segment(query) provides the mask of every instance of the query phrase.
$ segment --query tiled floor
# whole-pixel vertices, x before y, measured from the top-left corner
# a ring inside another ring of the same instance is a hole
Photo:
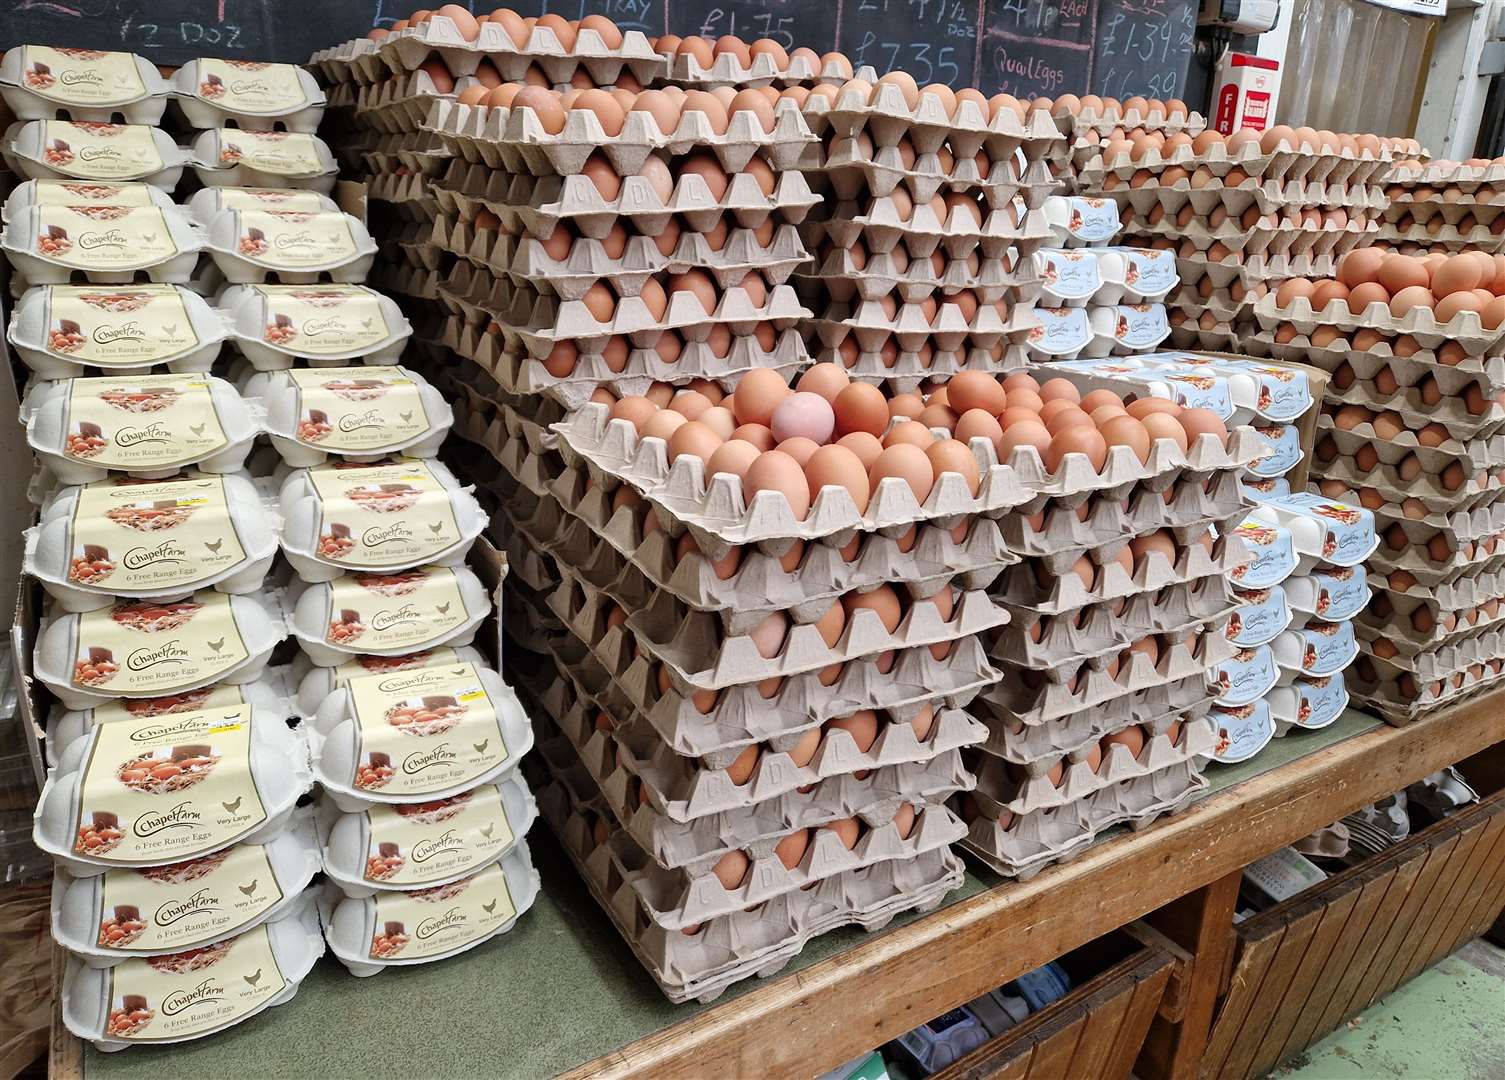
[[[1505,1076],[1505,951],[1481,940],[1474,941],[1408,983],[1318,1043],[1275,1069],[1266,1080],[1502,1080]]]

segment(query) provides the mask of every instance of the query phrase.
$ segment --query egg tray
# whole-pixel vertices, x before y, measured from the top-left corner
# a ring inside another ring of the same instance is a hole
[[[1467,510],[1428,513],[1422,518],[1412,518],[1399,509],[1400,504],[1386,501],[1371,509],[1376,518],[1376,532],[1382,535],[1391,524],[1413,522],[1419,527],[1424,526],[1430,530],[1444,531],[1460,542],[1476,541],[1505,531],[1505,503],[1489,504]],[[1341,492],[1332,497],[1357,505],[1361,499],[1357,489],[1333,477],[1332,483],[1341,486]]]
[[[1505,249],[1505,231],[1498,231],[1485,224],[1477,224],[1464,234],[1452,223],[1445,224],[1436,232],[1430,231],[1425,225],[1415,224],[1405,227],[1395,223],[1388,223],[1380,226],[1374,237],[1374,243],[1379,246],[1398,247],[1405,244],[1415,244],[1432,251],[1441,250],[1451,254],[1475,249],[1492,255]]]
[[[406,134],[420,132],[424,121],[438,100],[452,100],[455,93],[479,83],[474,77],[463,77],[455,82],[454,89],[447,93],[440,92],[428,71],[420,69],[360,86],[354,89],[351,103],[355,111],[355,122],[363,128],[386,134]],[[430,133],[434,143],[443,146],[437,135]]]
[[[858,66],[855,76],[850,75],[834,62],[824,63],[818,68],[806,58],[789,58],[782,71],[770,55],[764,54],[752,57],[749,64],[740,63],[739,58],[728,53],[715,54],[713,64],[707,69],[694,55],[659,53],[669,66],[662,82],[689,88],[714,88],[724,86],[736,89],[770,86],[789,87],[810,83],[840,85],[854,77],[877,82],[877,72],[869,65]]]
[[[414,174],[405,175],[375,176],[368,181],[368,197],[372,200],[410,209],[419,220],[430,220],[437,211],[439,204],[426,177]]]
[[[547,240],[561,223],[566,221],[584,236],[602,240],[623,217],[629,221],[637,234],[656,238],[678,214],[691,232],[707,232],[729,215],[739,228],[757,228],[776,213],[781,223],[799,224],[821,199],[811,192],[800,173],[778,173],[772,193],[765,193],[754,176],[745,172],[732,175],[726,191],[718,201],[698,174],[682,174],[665,202],[643,176],[624,177],[617,199],[606,200],[588,176],[538,177],[503,172],[454,160],[433,186],[443,211],[468,220],[483,207],[499,216],[501,231]]]
[[[1406,590],[1392,589],[1384,576],[1371,576],[1372,597],[1370,606],[1354,617],[1361,637],[1370,637],[1364,630],[1389,631],[1392,627],[1402,630],[1406,639],[1427,646],[1444,643],[1458,636],[1491,627],[1502,619],[1501,602],[1505,597],[1505,567],[1487,568],[1478,574],[1435,586],[1416,586]],[[1417,632],[1413,620],[1417,612],[1425,610],[1430,617],[1432,629],[1425,633]],[[1457,620],[1453,628],[1448,628],[1443,620],[1451,615]],[[1379,601],[1389,604],[1389,613],[1381,615]],[[1494,614],[1489,611],[1489,604],[1495,604]],[[1467,616],[1472,610],[1475,614],[1471,621]]]
[[[1178,723],[1204,719],[1211,706],[1211,696],[1185,710],[1167,712],[1136,720],[1089,711],[1073,715],[1059,722],[1031,727],[1011,722],[986,701],[979,699],[970,708],[972,715],[988,729],[988,739],[977,749],[966,753],[975,759],[972,763],[1002,760],[1017,766],[1039,765],[1037,773],[1047,772],[1058,761],[1069,755],[1084,756],[1105,737],[1136,726],[1148,729],[1148,735],[1170,744],[1170,729]]]
[[[155,126],[151,129],[160,167],[125,176],[113,176],[102,179],[87,172],[73,160],[53,165],[45,159],[45,133],[49,120],[13,123],[0,138],[0,156],[8,170],[24,180],[79,180],[87,182],[144,182],[168,192],[175,190],[185,165],[192,161],[191,155],[175,143],[171,136]]]
[[[1418,498],[1429,512],[1442,513],[1458,510],[1471,510],[1479,506],[1498,502],[1505,493],[1505,484],[1497,477],[1491,476],[1487,484],[1481,485],[1471,476],[1456,490],[1447,490],[1437,476],[1424,473],[1409,480],[1403,479],[1394,467],[1382,463],[1367,472],[1359,468],[1353,458],[1341,455],[1329,460],[1318,459],[1317,469],[1323,477],[1336,479],[1354,489],[1373,488],[1389,501],[1400,502],[1408,498]]]
[[[956,207],[942,221],[928,203],[915,205],[907,219],[902,217],[891,195],[873,198],[864,208],[857,200],[827,202],[823,215],[808,220],[803,231],[807,243],[812,247],[827,237],[836,248],[851,248],[859,239],[872,254],[886,254],[902,243],[913,259],[927,259],[938,249],[951,258],[965,258],[975,252],[982,258],[1004,258],[1011,250],[1024,257],[1048,242],[1052,234],[1041,210],[1029,210],[1023,221],[1014,220],[1013,206],[989,210],[978,222]]]
[[[1209,624],[1223,627],[1237,606],[1225,579],[1214,577],[1187,585],[1173,586],[1158,593],[1143,593],[1129,599],[1116,613],[1114,602],[1088,606],[1073,618],[1040,616],[1031,609],[1004,605],[1011,622],[991,639],[989,655],[1023,667],[1038,670],[1059,668],[1097,660],[1107,661],[1144,636],[1159,635],[1178,639]],[[1035,629],[1046,619],[1050,620],[1035,640]]]
[[[419,174],[431,179],[436,178],[444,172],[451,159],[450,155],[432,134],[421,132],[391,133],[380,137],[372,144],[360,152],[359,159],[366,172],[377,175],[406,172]]]
[[[985,807],[971,823],[963,848],[998,874],[1026,882],[1047,866],[1072,859],[1112,827],[1125,823],[1137,831],[1150,825],[1163,815],[1181,811],[1207,789],[1208,784],[1197,761],[1187,760],[1179,765],[1100,791],[1082,801],[1056,810],[1029,814],[1005,827]]]
[[[41,208],[14,216],[0,233],[0,248],[13,270],[13,290],[50,285],[67,285],[79,276],[89,285],[130,284],[143,274],[153,283],[187,285],[192,278],[205,240],[179,211],[144,207],[130,209],[129,216],[156,217],[166,231],[172,253],[165,257],[148,249],[121,265],[83,266],[84,250],[76,248],[68,237],[42,236]],[[108,223],[80,214],[78,238],[83,240],[82,230],[108,228]],[[68,242],[68,248],[56,255],[42,253],[41,245],[44,239],[53,243]],[[50,225],[45,227],[49,232],[58,227]]]
[[[551,451],[541,455],[530,453],[526,442],[507,434],[507,417],[490,425],[479,442],[508,475],[515,478],[524,490],[536,498],[548,497],[548,502],[554,502],[549,486],[551,479],[563,466],[556,453]]]
[[[1111,172],[1126,181],[1142,169],[1158,176],[1168,166],[1181,166],[1190,173],[1203,166],[1218,177],[1224,176],[1237,166],[1250,177],[1286,181],[1319,182],[1327,186],[1342,183],[1383,185],[1390,173],[1394,159],[1383,149],[1381,155],[1301,151],[1282,140],[1277,150],[1267,153],[1251,144],[1230,155],[1225,144],[1215,144],[1202,154],[1195,153],[1189,144],[1179,147],[1168,157],[1162,156],[1158,149],[1150,148],[1137,162],[1127,152],[1120,152],[1111,159],[1102,158],[1082,170],[1082,181],[1094,187],[1101,187],[1102,177]]]
[[[1446,225],[1458,226],[1466,217],[1473,216],[1480,225],[1489,226],[1505,211],[1505,198],[1497,194],[1493,199],[1482,201],[1466,198],[1453,202],[1443,202],[1434,194],[1416,199],[1410,191],[1389,197],[1383,209],[1383,222],[1399,225],[1408,219],[1422,226],[1439,217]]]
[[[864,156],[856,138],[840,137],[813,146],[801,155],[799,167],[808,174],[823,173],[839,199],[857,199],[864,191],[874,197],[887,197],[903,186],[915,202],[924,203],[943,191],[962,192],[981,191],[987,206],[996,209],[1021,198],[1028,209],[1036,209],[1056,186],[1044,161],[1036,158],[1019,167],[1017,154],[991,161],[987,176],[979,173],[975,156],[955,158],[950,174],[943,172],[936,151],[918,154],[912,168],[905,168],[897,145],[875,146],[870,156]]]
[[[1406,672],[1421,682],[1448,678],[1473,666],[1505,657],[1505,630],[1493,625],[1480,629],[1471,628],[1468,633],[1445,642],[1424,645],[1410,639],[1410,626],[1397,626],[1393,637],[1389,632],[1361,626],[1356,632],[1363,652],[1368,658],[1372,669],[1382,681],[1393,681]],[[1396,655],[1381,658],[1374,650],[1376,643],[1383,639],[1396,647]]]
[[[1404,186],[1427,185],[1437,186],[1442,185],[1455,186],[1466,192],[1472,192],[1481,184],[1493,184],[1505,180],[1505,162],[1493,161],[1482,167],[1445,159],[1426,161],[1418,170],[1395,168],[1388,178],[1388,184]]]
[[[1333,208],[1383,211],[1393,203],[1378,185],[1326,184],[1319,180],[1306,182],[1298,178],[1289,179],[1250,177],[1234,186],[1227,186],[1219,176],[1201,188],[1192,187],[1189,177],[1164,185],[1156,174],[1151,182],[1138,187],[1099,187],[1102,197],[1111,198],[1122,207],[1126,203],[1139,215],[1145,215],[1158,205],[1168,217],[1178,214],[1184,206],[1190,205],[1198,219],[1206,219],[1215,209],[1222,207],[1231,219],[1237,219],[1251,206],[1256,206],[1260,215],[1278,213],[1288,208]]]
[[[1307,298],[1297,298],[1284,308],[1278,306],[1274,293],[1261,298],[1254,306],[1253,312],[1261,330],[1273,332],[1283,323],[1291,323],[1301,335],[1309,335],[1317,326],[1332,326],[1345,332],[1368,328],[1386,334],[1408,334],[1425,348],[1434,348],[1448,341],[1457,341],[1471,356],[1483,356],[1495,352],[1505,333],[1505,327],[1490,330],[1484,329],[1476,312],[1460,312],[1445,324],[1439,324],[1430,310],[1415,307],[1398,320],[1380,303],[1369,304],[1359,315],[1352,314],[1346,301],[1333,299],[1320,311],[1314,311]]]
[[[1176,248],[1178,273],[1183,281],[1194,281],[1205,275],[1211,278],[1216,288],[1229,288],[1235,280],[1249,287],[1259,284],[1280,282],[1292,277],[1333,277],[1337,260],[1330,254],[1256,255],[1241,253],[1231,254],[1220,260],[1209,260],[1207,252],[1188,245]],[[1166,237],[1147,238],[1143,239],[1147,246],[1166,243]]]
[[[1182,132],[1194,137],[1207,128],[1206,118],[1196,111],[1189,111],[1183,116],[1171,116],[1162,110],[1152,109],[1142,113],[1137,109],[1116,111],[1081,109],[1073,113],[1065,106],[1051,110],[1051,117],[1060,132],[1068,136],[1079,136],[1085,131],[1107,134],[1119,126],[1126,130],[1140,129],[1169,133]]]
[[[1237,343],[1241,335],[1236,325],[1252,305],[1255,297],[1246,294],[1244,298],[1235,300],[1228,289],[1214,289],[1209,295],[1203,295],[1196,284],[1185,283],[1163,300],[1169,310],[1182,312],[1185,322],[1174,322],[1174,313],[1170,317],[1173,339],[1178,330],[1185,330],[1189,337],[1193,328],[1204,333],[1198,321],[1202,315],[1210,313],[1219,327],[1211,332]],[[1235,351],[1234,348],[1214,351]]]
[[[1498,547],[1492,551],[1476,550],[1471,558],[1459,549],[1458,542],[1444,532],[1424,535],[1422,529],[1417,528],[1407,532],[1408,544],[1398,551],[1382,541],[1367,561],[1371,575],[1388,577],[1392,572],[1401,571],[1410,574],[1420,586],[1428,590],[1457,585],[1462,580],[1492,573],[1500,569],[1505,552]],[[1433,560],[1425,549],[1426,541],[1438,535],[1450,541],[1448,560]]]
[[[1337,258],[1357,246],[1366,246],[1378,232],[1379,226],[1373,221],[1353,220],[1341,228],[1327,226],[1314,230],[1287,221],[1273,227],[1262,225],[1246,228],[1231,218],[1215,229],[1210,229],[1199,219],[1184,227],[1163,219],[1154,225],[1144,221],[1132,222],[1133,231],[1153,237],[1164,237],[1182,241],[1183,247],[1188,243],[1199,252],[1205,252],[1214,244],[1221,244],[1234,254],[1245,257]]]
[[[1505,357],[1501,357],[1499,344],[1492,346],[1488,355],[1469,355],[1456,365],[1440,364],[1433,349],[1423,349],[1407,357],[1396,356],[1388,339],[1377,342],[1368,352],[1354,349],[1346,337],[1339,337],[1329,346],[1313,347],[1307,334],[1300,334],[1287,343],[1275,343],[1273,331],[1266,329],[1243,334],[1242,343],[1249,352],[1264,356],[1273,356],[1286,362],[1307,363],[1332,373],[1347,362],[1360,384],[1359,393],[1366,392],[1384,408],[1394,395],[1381,393],[1370,388],[1381,371],[1390,370],[1400,388],[1409,389],[1429,375],[1435,380],[1444,399],[1461,395],[1469,385],[1478,385],[1483,393],[1494,394],[1505,388]],[[1336,386],[1330,379],[1327,394],[1339,400],[1350,388]],[[1426,405],[1428,416],[1437,406]]]
[[[563,129],[556,133],[547,132],[533,109],[525,107],[491,107],[437,99],[424,121],[424,129],[438,134],[446,146],[469,162],[512,173],[540,176],[576,176],[593,152],[602,155],[620,177],[637,176],[650,153],[662,152],[672,161],[702,148],[711,151],[727,172],[741,172],[753,156],[761,153],[777,173],[796,169],[804,146],[815,140],[793,100],[781,99],[772,106],[772,127],[765,130],[750,109],[731,114],[726,130],[717,134],[705,112],[685,110],[673,132],[663,133],[648,111],[629,111],[618,134],[607,134],[593,110],[576,109],[565,112]]]
[[[1375,433],[1372,422],[1359,423],[1348,429],[1336,428],[1333,413],[1325,411],[1318,416],[1317,439],[1331,438],[1344,458],[1351,458],[1367,445],[1373,447],[1382,465],[1393,468],[1408,456],[1414,455],[1421,464],[1423,473],[1429,478],[1438,477],[1453,462],[1459,462],[1470,477],[1479,471],[1496,469],[1505,464],[1505,432],[1496,432],[1489,436],[1461,440],[1450,437],[1436,448],[1420,445],[1415,432],[1405,428],[1393,439],[1384,439]]]
[[[1490,400],[1483,413],[1476,415],[1469,412],[1461,394],[1441,393],[1440,400],[1429,404],[1413,386],[1403,387],[1388,395],[1379,391],[1371,380],[1359,380],[1341,389],[1329,383],[1324,394],[1325,403],[1362,405],[1377,413],[1387,411],[1399,413],[1408,429],[1419,430],[1434,422],[1442,425],[1453,439],[1460,441],[1491,438],[1505,429],[1505,408]],[[1463,383],[1463,392],[1476,383],[1465,373],[1458,377]],[[1434,375],[1440,392],[1443,385],[1441,373]]]
[[[860,301],[879,301],[897,291],[902,304],[911,306],[934,296],[940,304],[961,290],[973,291],[980,305],[990,305],[1005,299],[1022,300],[1040,281],[1028,262],[1020,260],[1020,269],[1009,270],[1009,259],[1003,257],[979,259],[977,272],[969,272],[965,258],[945,258],[946,269],[939,275],[934,272],[929,259],[916,259],[902,272],[895,266],[892,251],[871,255],[863,266],[858,267],[852,257],[851,248],[835,248],[822,260],[817,256],[815,270],[801,276],[817,280],[833,302],[852,304],[855,297]]]
[[[995,161],[1011,156],[1022,147],[1027,161],[1043,157],[1062,137],[1047,115],[1031,115],[1026,122],[1010,110],[999,110],[991,118],[973,101],[961,101],[949,116],[935,95],[920,95],[912,108],[897,85],[877,84],[867,96],[857,89],[841,91],[833,102],[820,95],[809,98],[802,111],[811,130],[824,137],[828,130],[833,138],[853,138],[865,131],[876,148],[896,145],[901,138],[908,137],[917,154],[934,153],[945,143],[957,159],[974,158],[980,149]]]
[[[948,850],[936,850],[917,860],[894,860],[871,872],[835,876],[812,890],[783,894],[751,913],[739,913],[717,920],[693,936],[668,930],[651,923],[632,884],[639,874],[643,854],[623,831],[611,831],[606,843],[595,847],[591,829],[611,815],[578,808],[557,782],[544,787],[539,793],[540,808],[596,899],[660,989],[673,1003],[712,1001],[733,984],[751,976],[770,977],[781,971],[812,937],[853,923],[871,932],[883,929],[901,911],[931,912],[966,878],[963,864]]]
[[[817,317],[806,320],[803,329],[812,332],[814,339],[827,349],[837,349],[850,335],[863,353],[876,354],[891,337],[901,353],[913,353],[927,344],[944,353],[958,353],[969,343],[974,348],[989,349],[1021,344],[1036,324],[1028,306],[1012,305],[1005,321],[993,303],[981,303],[969,323],[958,305],[941,296],[934,319],[927,320],[920,302],[906,302],[889,318],[878,301],[837,302],[834,297]],[[822,287],[812,288],[810,279],[798,279],[802,296],[814,306],[826,299],[829,291]],[[897,361],[892,371],[901,369]]]
[[[920,350],[898,351],[892,364],[885,363],[882,348],[860,352],[855,362],[848,366],[848,358],[836,347],[819,348],[814,357],[815,362],[829,362],[844,366],[851,381],[873,384],[893,393],[916,392],[923,384],[941,382],[962,371],[974,371],[1003,375],[1024,369],[1029,365],[1024,349],[1001,341],[988,349],[969,346],[953,350],[933,350],[927,358]],[[806,329],[816,326],[815,320],[802,320]],[[819,339],[812,336],[812,346],[819,346]],[[918,348],[923,349],[932,343],[926,341]]]
[[[519,47],[499,22],[481,22],[477,38],[467,41],[450,18],[437,14],[423,24],[390,34],[376,49],[372,58],[396,74],[416,69],[435,54],[455,76],[473,74],[483,58],[491,61],[505,81],[520,82],[531,65],[539,67],[551,83],[568,83],[577,71],[584,68],[596,86],[612,86],[625,68],[645,87],[666,74],[666,63],[640,31],[624,30],[622,44],[609,48],[595,29],[578,30],[573,48],[565,49],[550,27],[532,27],[524,45]],[[360,59],[366,73],[371,76],[380,70],[372,60]]]
[[[1499,683],[1502,672],[1492,670],[1492,664],[1480,675],[1464,672],[1450,679],[1415,685],[1413,693],[1408,694],[1398,682],[1365,678],[1357,666],[1345,676],[1351,699],[1365,711],[1377,714],[1390,726],[1401,727],[1442,708],[1461,704]]]

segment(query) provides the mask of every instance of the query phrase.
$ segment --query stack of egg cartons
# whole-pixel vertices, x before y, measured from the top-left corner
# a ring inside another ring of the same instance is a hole
[[[20,297],[7,337],[34,376],[25,396],[26,437],[42,463],[40,523],[26,536],[25,568],[49,594],[30,673],[57,698],[47,729],[52,767],[35,815],[35,842],[56,859],[53,935],[71,953],[60,995],[67,1028],[106,1049],[205,1037],[290,998],[324,948],[308,885],[320,862],[312,822],[295,805],[313,784],[304,734],[288,726],[289,704],[265,666],[286,632],[280,606],[264,586],[278,546],[275,522],[243,466],[261,428],[258,415],[229,382],[208,374],[227,335],[220,319],[190,287],[204,243],[170,193],[190,157],[158,126],[172,89],[144,59],[127,54],[21,46],[0,61],[0,94],[22,121],[7,134],[6,159],[27,180],[6,201],[3,247]]]
[[[1505,246],[1505,197],[1496,188],[1505,177],[1505,158],[1425,161],[1412,158],[1396,162],[1385,189],[1388,200],[1374,243],[1408,254],[1425,254],[1431,251],[1450,253],[1471,249],[1498,254]],[[1397,146],[1396,153],[1416,152]]]
[[[1342,499],[1372,513],[1380,542],[1367,562],[1373,597],[1356,624],[1362,654],[1348,675],[1349,692],[1396,724],[1488,685],[1505,667],[1495,628],[1501,594],[1497,579],[1501,557],[1499,500],[1505,459],[1499,434],[1505,421],[1505,364],[1500,355],[1505,313],[1493,257],[1478,251],[1421,258],[1369,249],[1352,252],[1339,264],[1337,281],[1293,281],[1254,308],[1261,329],[1255,339],[1276,355],[1323,367],[1331,373],[1313,463],[1316,490],[1329,499]]]
[[[1106,828],[1125,821],[1139,826],[1183,806],[1206,785],[1200,768],[1215,748],[1215,731],[1208,719],[1217,668],[1232,652],[1224,627],[1235,602],[1225,575],[1246,558],[1242,546],[1224,533],[1249,507],[1239,480],[1244,467],[1265,452],[1261,439],[1247,426],[1228,427],[1216,411],[1183,406],[1152,387],[1118,378],[1137,369],[1137,358],[1040,365],[1034,374],[1016,373],[988,392],[991,408],[969,392],[973,409],[997,410],[999,453],[1030,490],[1031,500],[1002,520],[1005,543],[1024,559],[1003,572],[993,590],[1011,618],[990,646],[1004,678],[978,695],[971,708],[990,730],[977,766],[978,790],[956,802],[969,827],[968,847],[987,863],[1010,876],[1028,877],[1089,843]],[[954,381],[947,396],[956,403],[963,386]]]
[[[816,257],[812,274],[801,277],[801,293],[818,316],[807,323],[806,342],[817,359],[838,362],[856,378],[904,391],[944,381],[958,371],[1004,372],[1024,366],[1020,344],[1033,325],[1029,313],[1037,280],[1031,256],[1050,233],[1038,207],[1053,185],[1042,159],[1060,136],[1043,112],[1027,118],[1023,105],[1003,94],[987,100],[979,91],[934,85],[919,88],[905,72],[890,72],[872,84],[864,78],[814,87],[802,100],[803,115],[822,140],[805,159],[806,174],[828,197],[802,230]]]
[[[1100,157],[1083,169],[1083,188],[1116,200],[1129,242],[1176,252],[1182,285],[1169,299],[1173,344],[1182,347],[1236,351],[1251,304],[1277,283],[1293,276],[1330,274],[1334,259],[1348,249],[1371,242],[1385,197],[1380,185],[1390,161],[1390,153],[1378,136],[1338,134],[1277,126],[1262,133],[1245,128],[1227,137],[1209,129],[1193,137],[1186,133],[1137,132],[1103,142]]]
[[[1065,140],[1055,146],[1047,160],[1051,171],[1067,194],[1084,193],[1079,172],[1098,157],[1104,142],[1127,138],[1129,132],[1157,132],[1163,135],[1183,132],[1194,138],[1206,128],[1205,118],[1193,111],[1180,99],[1164,101],[1157,98],[1131,97],[1123,101],[1111,97],[1065,94],[1055,99],[1037,98],[1029,103],[1030,112],[1040,109],[1049,113]]]

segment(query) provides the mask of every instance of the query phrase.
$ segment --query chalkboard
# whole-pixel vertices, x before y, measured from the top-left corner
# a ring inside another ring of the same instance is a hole
[[[805,44],[820,53],[836,49],[882,72],[901,67],[920,80],[1029,97],[1067,93],[1170,98],[1184,94],[1198,0],[523,0],[512,5],[525,16],[554,12],[572,20],[596,12],[646,34],[769,37],[789,48]],[[89,0],[22,0],[0,20],[0,48],[33,43],[135,51],[165,65],[204,55],[301,62],[314,51],[403,18],[419,0]],[[490,11],[496,0],[470,0],[472,10]]]

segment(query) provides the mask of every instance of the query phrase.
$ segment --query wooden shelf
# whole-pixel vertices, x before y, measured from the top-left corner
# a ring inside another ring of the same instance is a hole
[[[510,1076],[809,1075],[827,1069],[1076,947],[1239,870],[1244,865],[1357,808],[1505,738],[1505,689],[1476,698],[1403,729],[1351,711],[1325,731],[1291,734],[1240,767],[1211,767],[1212,790],[1192,807],[1141,832],[1122,831],[1027,883],[1007,882],[975,869],[945,906],[925,916],[900,919],[883,932],[840,931],[817,939],[779,977],[742,984],[710,1006],[671,1006],[644,974],[542,827],[530,839],[545,882],[539,902],[510,935],[442,964],[393,971],[359,982],[328,958],[308,977],[295,1000],[221,1036],[178,1046],[102,1054],[66,1038],[54,1040],[54,1076],[86,1074],[89,1080],[183,1077],[372,1075],[394,1068],[433,1078],[487,1073]]]

